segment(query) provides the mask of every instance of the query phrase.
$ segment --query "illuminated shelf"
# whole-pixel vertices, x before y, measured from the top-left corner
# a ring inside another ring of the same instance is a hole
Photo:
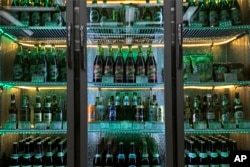
[[[240,129],[236,128],[238,129],[200,129],[202,130],[194,129],[186,129],[184,130],[186,135],[191,134],[189,135],[202,134],[230,134],[234,133],[243,134],[248,134],[250,133],[250,129]]]
[[[117,133],[151,133],[164,134],[165,132],[165,127],[164,123],[158,122],[145,122],[127,121],[102,121],[98,122],[90,122],[88,125],[88,132],[98,132]]]
[[[66,89],[67,83],[65,82],[22,82],[6,81],[0,81],[0,86],[3,88],[14,88],[12,87],[23,88],[23,89],[28,88],[26,89],[32,88],[36,89],[36,88],[53,89]]]
[[[138,88],[142,89],[146,88],[147,89],[152,88],[156,88],[163,89],[164,87],[164,83],[103,83],[89,82],[88,85],[89,88],[108,88],[112,89],[119,88],[117,89],[124,88],[131,88],[138,89]]]
[[[215,88],[228,88],[238,86],[248,86],[250,85],[250,81],[236,81],[232,82],[185,82],[184,84],[184,88],[194,88],[198,87],[197,88],[201,87],[206,88],[206,87]]]
[[[67,130],[41,130],[31,129],[27,129],[19,130],[21,129],[13,130],[0,129],[0,135],[7,134],[40,134],[38,135],[43,134],[66,134],[67,132]]]
[[[14,6],[16,7],[12,6],[3,6],[3,9],[11,11],[19,12],[28,11],[35,12],[33,11],[44,12],[48,12],[59,11],[59,9],[54,7],[32,7],[28,6],[30,7]]]

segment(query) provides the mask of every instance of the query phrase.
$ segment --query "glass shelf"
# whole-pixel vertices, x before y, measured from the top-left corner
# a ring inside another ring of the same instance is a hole
[[[199,129],[201,130],[193,129],[185,129],[185,134],[188,135],[193,135],[208,134],[230,134],[235,133],[244,134],[248,134],[250,133],[250,129],[240,129],[236,128],[238,129]]]
[[[66,134],[67,132],[67,130],[40,130],[32,129],[28,129],[24,130],[26,129],[20,130],[21,129],[13,130],[0,129],[0,135],[9,134],[35,134],[33,135],[38,134],[58,134],[56,135],[61,134]]]
[[[35,12],[33,11],[44,12],[48,12],[59,11],[59,8],[51,7],[29,7],[15,6],[16,7],[10,6],[3,6],[2,8],[9,11],[21,12],[26,11]]]
[[[185,82],[184,84],[184,88],[193,87],[221,87],[226,86],[224,87],[231,86],[248,86],[250,85],[250,81],[236,81],[232,82]]]
[[[22,82],[6,81],[0,81],[0,87],[5,88],[11,88],[15,87],[22,88],[31,88],[29,87],[38,88],[42,88],[46,89],[47,87],[47,89],[51,88],[53,89],[57,88],[62,89],[66,89],[67,83],[65,82]]]
[[[88,125],[88,132],[100,132],[119,133],[153,133],[164,134],[165,132],[165,127],[164,123],[158,122],[145,122],[127,121],[102,121],[98,122],[90,122]]]
[[[122,89],[127,88],[142,89],[147,88],[145,89],[155,88],[164,89],[164,83],[103,83],[89,82],[88,85],[89,88],[108,88],[110,89],[119,88],[117,89],[124,88]]]

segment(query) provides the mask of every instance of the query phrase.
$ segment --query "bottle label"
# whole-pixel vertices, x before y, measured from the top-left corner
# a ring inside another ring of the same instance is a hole
[[[162,12],[163,11],[159,10],[153,14],[153,21],[160,22],[162,22],[163,21],[163,17]]]
[[[102,66],[100,65],[95,64],[94,67],[93,73],[94,77],[94,80],[97,80],[102,78]]]
[[[214,120],[215,118],[215,113],[213,112],[208,112],[206,113],[207,119],[208,120]]]
[[[30,65],[30,74],[32,78],[32,75],[36,74],[37,70],[36,68],[38,67],[35,65]]]
[[[136,165],[130,165],[127,167],[136,167]]]
[[[199,153],[199,157],[203,158],[207,158],[207,153]]]
[[[230,167],[230,164],[220,164],[220,167]]]
[[[198,167],[198,165],[188,165],[188,167]]]
[[[209,167],[209,165],[199,165],[199,167]]]
[[[112,68],[114,68],[110,65],[106,65],[104,71],[104,75],[109,76],[113,75],[113,71]]]
[[[193,122],[201,121],[200,120],[200,115],[198,113],[194,113],[193,116]]]
[[[115,69],[115,76],[116,80],[123,80],[123,70],[122,66],[116,66]]]
[[[157,119],[157,110],[156,106],[149,105],[151,106],[149,106],[148,117],[148,121],[156,121]]]
[[[219,24],[219,19],[218,12],[214,10],[212,10],[209,12],[209,16],[210,26],[218,26]]]
[[[50,123],[52,119],[52,113],[44,113],[43,116],[43,121],[48,122]]]
[[[55,167],[67,167],[64,165],[55,165]]]
[[[34,121],[37,122],[41,122],[42,120],[42,113],[34,113]]]
[[[229,152],[221,152],[220,155],[222,157],[229,157]]]
[[[220,165],[216,164],[210,164],[210,167],[220,167]]]
[[[37,154],[33,157],[36,159],[39,159],[43,157],[44,156],[40,153],[41,154]]]
[[[150,167],[150,165],[141,165],[141,167]]]
[[[135,76],[135,71],[134,66],[128,66],[130,65],[126,66],[126,78],[129,80],[134,80]]]
[[[17,154],[11,154],[11,159],[18,159],[19,157],[19,155]]]
[[[229,11],[227,10],[221,10],[220,13],[220,19],[221,21],[225,21],[229,20],[230,16]]]
[[[243,111],[236,111],[234,114],[234,118],[237,125],[240,119],[241,120],[242,120],[244,116],[244,115]]]
[[[228,112],[224,114],[222,114],[221,118],[222,122],[225,122],[230,120],[230,113]]]
[[[9,115],[9,121],[17,121],[17,119],[16,114],[12,114],[14,113],[10,114]]]
[[[11,165],[8,167],[20,167],[20,165]]]
[[[21,64],[15,64],[13,68],[13,72],[14,78],[12,79],[17,80],[21,80],[23,76],[23,70]]]
[[[33,167],[43,167],[43,165],[33,165]]]
[[[197,154],[195,153],[190,152],[189,154],[188,152],[188,157],[192,158],[196,158],[197,156]]]
[[[210,155],[212,158],[217,158],[218,157],[218,153],[216,152],[211,152]]]
[[[156,66],[154,65],[150,65],[148,68],[148,73],[147,71],[148,79],[151,80],[156,80],[157,79],[156,75],[157,69],[156,71]]]
[[[207,26],[208,20],[208,16],[206,11],[202,10],[201,10],[198,15],[199,19],[199,22],[201,22],[203,26]]]
[[[145,76],[145,67],[143,66],[137,66],[137,73],[136,71],[137,76]]]
[[[236,8],[237,9],[232,10],[231,13],[231,18],[233,22],[234,25],[237,25],[242,23],[241,19],[241,15],[240,10]]]
[[[89,17],[90,21],[91,22],[99,22],[100,18],[100,17],[98,9],[91,9],[90,14],[90,19]]]
[[[151,165],[151,167],[163,167],[160,165]]]
[[[38,74],[45,77],[43,78],[46,79],[47,75],[47,69],[45,64],[39,64],[38,67]]]
[[[51,80],[57,80],[57,79],[59,75],[59,74],[58,70],[57,65],[50,65],[49,69],[50,79]]]
[[[62,152],[58,152],[57,155],[57,157],[63,157],[64,155],[64,153]]]
[[[21,165],[21,167],[32,167],[32,165]]]
[[[97,105],[96,108],[96,112],[97,118],[95,119],[100,120],[104,120],[105,108],[103,105]]]
[[[54,167],[54,165],[44,165],[44,167]]]
[[[116,108],[114,107],[109,107],[109,111],[108,120],[111,121],[115,121],[116,119],[116,114],[117,116],[116,112]]]

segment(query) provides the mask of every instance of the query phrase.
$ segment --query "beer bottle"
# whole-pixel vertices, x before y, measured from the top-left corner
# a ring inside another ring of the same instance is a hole
[[[105,163],[104,167],[114,167],[115,163],[114,165],[113,155],[111,149],[112,151],[112,146],[111,142],[108,142],[107,147],[107,151],[105,159]]]
[[[62,56],[61,54],[62,57],[60,63],[60,72],[59,73],[60,77],[60,81],[64,82],[67,81],[67,73],[66,58],[66,54],[67,54],[65,50],[63,51],[62,52]]]
[[[116,121],[117,116],[117,112],[116,108],[114,104],[114,96],[112,96],[109,98],[108,105],[108,111],[107,112],[108,116],[108,120],[111,121]]]
[[[149,45],[148,52],[148,56],[146,62],[146,73],[148,77],[148,82],[151,83],[157,83],[157,66],[156,61],[154,55],[152,51],[152,47],[153,46]]]
[[[28,0],[23,0],[21,1],[22,5],[22,6],[26,7],[30,6],[30,1]]]
[[[46,96],[44,105],[43,116],[43,121],[47,124],[47,128],[49,127],[52,119],[51,104],[51,98],[50,96]]]
[[[230,167],[229,153],[227,149],[226,142],[227,141],[223,140],[219,143],[221,144],[220,157],[220,166],[225,167]]]
[[[145,65],[146,67],[145,62],[145,60],[143,56],[142,50],[142,46],[140,46],[142,45],[138,46],[138,54],[136,62],[136,71],[135,69],[136,76],[145,76],[146,74]]]
[[[39,45],[35,44],[31,52],[30,57],[31,55],[30,62],[30,67],[29,72],[30,70],[30,77],[32,81],[32,77],[36,74],[37,74],[37,65],[38,51],[38,46]]]
[[[38,63],[38,73],[42,78],[43,76],[43,80],[46,81],[47,81],[47,55],[45,45],[46,44],[42,43],[41,46],[39,54]]]
[[[44,157],[44,161],[42,162],[44,162],[44,166],[42,167],[53,167],[54,165],[54,155],[52,146],[52,142],[50,140],[47,144],[47,149],[46,153]]]
[[[163,10],[161,6],[160,7],[160,0],[157,0],[157,3],[159,6],[156,7],[153,13],[152,17],[153,21],[159,24],[160,22],[160,25],[163,21]]]
[[[194,123],[200,121],[200,111],[199,100],[197,96],[195,98],[194,96],[193,103],[193,117],[192,122]]]
[[[144,12],[142,17],[144,21],[151,22],[152,21],[152,17],[151,8],[149,6],[149,0],[146,0],[146,2]]]
[[[207,123],[211,122],[209,121],[214,121],[215,119],[215,114],[214,107],[212,105],[212,99],[211,94],[207,94],[207,105],[208,103],[207,108],[206,115]]]
[[[10,157],[10,160],[9,167],[20,167],[21,163],[21,161],[18,151],[18,143],[17,142],[13,142],[13,151]]]
[[[90,23],[98,23],[100,20],[100,12],[98,8],[96,7],[94,7],[90,9],[89,18]],[[92,0],[92,4],[95,5],[97,4],[97,0]]]
[[[40,140],[38,143],[37,141],[36,148],[36,152],[33,158],[33,167],[43,167],[43,156],[42,147],[42,143]]]
[[[59,100],[58,105],[56,109],[54,117],[54,121],[63,121],[63,116],[64,118],[63,114],[64,106],[64,101],[62,97],[59,97]]]
[[[209,15],[209,19],[210,27],[214,27],[219,26],[219,14],[218,7],[215,0],[211,0],[210,3]]]
[[[16,103],[15,94],[11,94],[11,100],[9,110],[9,121],[13,121],[16,122],[17,121],[17,117],[18,109],[17,110]]]
[[[185,96],[185,100],[184,115],[184,121],[189,122],[190,125],[192,121],[192,111],[190,101],[190,96],[188,95]]]
[[[26,95],[25,94],[22,98],[22,102],[20,114],[20,121],[30,121],[30,112],[28,104],[28,96]]]
[[[46,7],[51,7],[51,3],[52,5],[51,0],[44,0],[44,2],[43,6]]]
[[[208,99],[207,95],[204,95],[203,98],[200,111],[201,111],[200,116],[200,121],[206,121],[207,119],[207,115],[208,105]],[[211,100],[211,96],[210,94],[210,99],[209,100]],[[211,102],[210,103],[211,105]]]
[[[209,158],[210,166],[217,167],[219,167],[219,158],[218,153],[216,149],[216,141],[212,140],[210,142],[210,151]]]
[[[123,149],[124,143],[123,142],[119,142],[119,152],[117,156],[116,163],[116,167],[125,167],[126,165],[126,159]]]
[[[96,145],[96,150],[95,155],[93,159],[93,167],[99,167],[103,166],[102,161],[101,147],[101,143],[99,141]]]
[[[198,160],[197,153],[196,155],[194,141],[192,140],[190,140],[188,144],[189,144],[188,160],[188,167],[198,167],[198,162],[199,164]]]
[[[42,110],[41,97],[40,96],[36,96],[36,101],[34,109],[34,121],[35,123],[40,122],[42,122]]]
[[[208,25],[208,12],[207,7],[205,3],[205,0],[201,0],[199,3],[199,7],[198,18],[199,22],[201,23],[203,27],[207,27]]]
[[[33,0],[33,6],[35,7],[39,7],[41,5],[40,2],[42,0]]]
[[[52,121],[56,121],[57,114],[58,102],[56,94],[53,94],[52,97],[51,107],[52,117]]]
[[[220,3],[220,10],[218,11],[220,11],[219,15],[220,17],[220,21],[226,21],[230,20],[230,18],[229,5],[227,0],[221,0]]]
[[[130,120],[129,114],[130,115],[131,115],[130,112],[131,114],[130,99],[128,93],[129,92],[125,92],[123,99],[123,112],[124,116],[123,120]]]
[[[152,167],[161,167],[161,161],[160,156],[158,150],[158,145],[155,140],[153,143],[153,149],[151,161],[150,163]]]
[[[138,101],[137,92],[133,92],[132,101],[132,112],[130,118],[130,120],[135,120],[136,110],[137,105],[138,107]]]
[[[108,21],[106,20],[110,19],[108,9],[107,11],[106,4],[106,0],[103,0],[103,6],[104,6],[101,11],[100,17],[100,21],[103,22]]]
[[[115,62],[115,82],[119,83],[123,83],[124,81],[124,61],[122,53],[122,46],[120,45],[119,44],[117,56]]]
[[[40,12],[36,11],[35,11],[31,13],[31,25],[34,26],[41,26],[41,17]]]
[[[25,167],[32,167],[32,155],[30,151],[30,144],[31,143],[27,142],[25,144],[24,154],[22,158],[22,165],[20,166]]]
[[[205,143],[202,139],[201,141],[199,141],[200,146],[199,155],[199,167],[209,167],[209,164],[208,157],[207,153],[205,149],[206,145],[205,147]]]
[[[141,97],[138,97],[138,104],[135,109],[136,110],[135,113],[135,120],[139,122],[143,122],[144,120],[144,112],[145,108],[144,110],[144,105],[143,105]]]
[[[140,165],[144,167],[150,167],[149,156],[147,149],[147,142],[145,141],[143,141],[142,146],[142,153],[141,158]]]
[[[98,121],[102,121],[105,120],[105,107],[103,102],[103,98],[101,95],[100,97],[96,97],[96,104],[95,102],[96,106],[96,110],[97,118]]]
[[[241,101],[239,96],[239,92],[236,92],[235,94],[234,103],[234,107],[233,105],[234,109],[234,120],[236,124],[237,128],[238,127],[239,121],[243,120],[244,116],[243,109],[243,105],[242,107]]]
[[[134,80],[136,79],[135,76],[135,64],[131,48],[131,46],[129,46],[129,49],[125,65],[125,70],[126,76],[125,74],[126,82],[129,83],[133,83],[137,82]]]
[[[18,48],[16,56],[14,61],[13,68],[13,80],[16,81],[22,81],[23,77],[23,55],[22,46],[20,45],[18,45]]]
[[[97,54],[94,61],[93,68],[93,82],[102,82],[103,66],[103,60],[101,56],[101,45],[98,45]]]
[[[105,60],[104,67],[104,75],[107,76],[113,76],[114,72],[114,68],[113,70],[114,66],[113,54],[113,50],[110,44],[109,46],[109,50],[108,57],[107,55]]]
[[[21,80],[25,81],[29,81],[31,80],[30,75],[30,61],[28,57],[29,53],[29,52],[26,48],[23,55],[23,79]]]
[[[64,151],[64,143],[63,141],[65,140],[61,141],[58,143],[58,149],[55,160],[55,167],[66,167],[65,157],[63,156],[65,156]]]
[[[128,167],[137,167],[137,156],[135,150],[135,143],[134,142],[130,142],[130,152],[128,156]]]
[[[150,102],[148,112],[148,121],[157,121],[157,109],[158,105],[156,97],[156,95],[153,95],[153,96]]]
[[[120,93],[118,92],[116,92],[115,99],[115,104],[117,115],[117,120],[123,120],[124,116],[123,112],[121,108],[121,102]]]
[[[232,21],[232,25],[240,25],[242,24],[242,20],[241,15],[240,7],[237,0],[231,0],[230,9],[230,14]]]
[[[229,103],[228,94],[224,94],[222,97],[221,110],[221,121],[223,126],[224,122],[226,122],[230,121],[230,107]]]
[[[12,0],[12,2],[11,6],[20,6],[19,0]]]
[[[59,67],[58,62],[56,49],[54,44],[52,44],[51,47],[50,53],[49,55],[48,68],[49,74],[48,72],[49,80],[50,81],[56,82],[58,81],[59,73],[59,69],[58,69]]]

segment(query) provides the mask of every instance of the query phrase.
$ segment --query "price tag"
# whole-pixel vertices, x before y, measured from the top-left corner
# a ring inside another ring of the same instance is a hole
[[[100,128],[103,129],[108,129],[109,127],[109,123],[107,122],[101,122],[100,124]]]
[[[220,27],[225,27],[232,26],[232,21],[230,20],[226,21],[220,21],[219,24]]]
[[[103,76],[102,78],[102,82],[105,83],[114,83],[114,76]]]
[[[161,122],[152,122],[152,128],[151,126],[152,130],[164,130],[165,128],[163,123]]]
[[[32,75],[31,83],[32,82],[44,82],[45,80],[44,81],[44,76],[42,75]]]
[[[31,125],[32,124],[28,121],[19,121],[18,125],[18,129],[30,129]]]
[[[152,122],[148,121],[146,122],[145,123],[145,129],[152,129]]]
[[[132,122],[128,121],[122,121],[121,124],[121,129],[132,129]]]
[[[47,129],[47,123],[45,122],[37,122],[36,124],[35,122],[35,127],[34,128],[36,129],[43,130]]]
[[[223,125],[224,129],[235,129],[236,127],[236,126],[235,122],[224,122]]]
[[[144,123],[140,122],[133,122],[133,129],[135,130],[139,130],[144,129]]]
[[[57,130],[62,129],[62,121],[52,121],[50,124],[50,129],[56,129]]]
[[[11,130],[18,128],[17,127],[17,122],[15,121],[6,121],[4,125],[4,129]]]
[[[207,129],[207,123],[204,121],[198,121],[200,122],[195,122],[194,125],[194,129]]]
[[[88,125],[88,130],[100,130],[100,123],[98,122],[89,122]]]
[[[113,121],[115,122],[110,122],[109,125],[109,129],[115,129],[113,130],[121,129],[121,127],[120,122],[119,122]]]
[[[197,28],[203,27],[202,23],[200,22],[195,21],[191,21],[189,25],[191,27],[199,27]]]

